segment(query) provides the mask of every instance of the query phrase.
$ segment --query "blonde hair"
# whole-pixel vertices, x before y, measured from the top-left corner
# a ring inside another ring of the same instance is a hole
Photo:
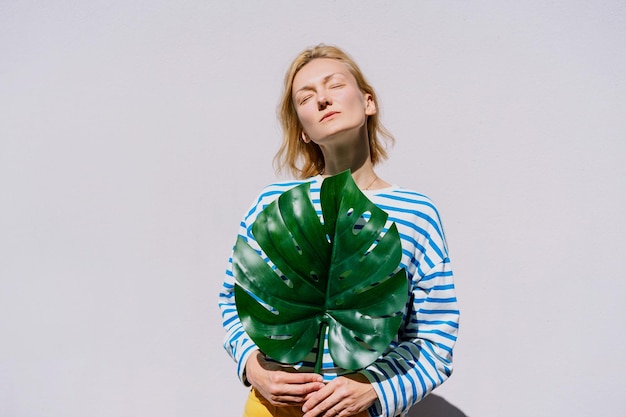
[[[323,58],[335,59],[345,64],[356,80],[358,86],[363,93],[370,94],[377,109],[380,108],[376,94],[373,88],[366,80],[362,72],[352,58],[339,48],[321,44],[305,50],[298,55],[292,63],[285,76],[284,83],[284,91],[278,109],[278,118],[281,124],[283,132],[282,143],[274,159],[274,163],[278,173],[287,170],[296,177],[303,179],[323,173],[325,167],[325,163],[322,152],[318,145],[310,141],[306,143],[301,140],[303,129],[297,115],[292,96],[293,92],[293,81],[299,70],[314,59]],[[388,157],[384,144],[379,140],[379,136],[393,143],[394,139],[381,123],[378,112],[368,117],[367,126],[371,163],[375,165]]]

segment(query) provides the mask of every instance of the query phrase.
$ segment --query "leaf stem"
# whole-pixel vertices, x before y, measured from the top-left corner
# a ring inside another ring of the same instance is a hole
[[[324,320],[321,324],[318,339],[318,349],[315,366],[314,372],[321,375],[321,368],[323,360],[324,350],[324,346],[326,337],[326,330],[328,327],[328,325]]]

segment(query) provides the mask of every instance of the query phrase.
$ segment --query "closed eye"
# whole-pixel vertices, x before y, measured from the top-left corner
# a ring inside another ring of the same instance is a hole
[[[302,97],[299,103],[300,104],[304,104],[313,96],[311,95],[307,95],[307,96]]]

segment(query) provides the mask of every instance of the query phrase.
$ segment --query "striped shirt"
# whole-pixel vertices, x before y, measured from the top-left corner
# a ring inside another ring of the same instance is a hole
[[[452,374],[452,354],[458,330],[459,315],[447,245],[438,212],[432,201],[424,195],[395,186],[384,189],[362,191],[370,200],[388,214],[387,229],[394,221],[399,232],[402,248],[402,257],[399,267],[406,270],[412,294],[404,310],[404,319],[399,332],[386,351],[379,359],[359,372],[370,380],[378,396],[378,400],[369,409],[370,416],[381,416],[388,417],[404,415],[412,405],[421,400],[436,387],[443,383]],[[219,295],[219,304],[226,333],[224,347],[237,364],[237,372],[242,382],[246,383],[244,373],[246,360],[258,348],[245,332],[237,316],[234,293],[235,278],[232,273],[232,256],[229,260],[223,287]],[[276,183],[266,187],[244,217],[240,225],[239,235],[256,249],[260,250],[251,232],[253,222],[262,210],[284,192],[304,182],[310,182],[310,196],[317,213],[321,218],[320,191],[322,176],[317,176],[306,180]],[[326,382],[347,371],[335,366],[329,352],[326,334],[321,374]],[[297,366],[303,371],[312,372],[317,351],[315,346],[313,351]]]

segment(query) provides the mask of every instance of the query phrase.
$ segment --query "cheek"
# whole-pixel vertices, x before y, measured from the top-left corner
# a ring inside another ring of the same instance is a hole
[[[361,93],[357,91],[355,92],[344,92],[341,96],[337,98],[353,107],[365,108],[365,102]]]
[[[304,107],[300,107],[297,111],[297,116],[300,122],[305,128],[307,124],[310,124],[313,119],[313,113],[309,107],[310,106],[306,106]]]

